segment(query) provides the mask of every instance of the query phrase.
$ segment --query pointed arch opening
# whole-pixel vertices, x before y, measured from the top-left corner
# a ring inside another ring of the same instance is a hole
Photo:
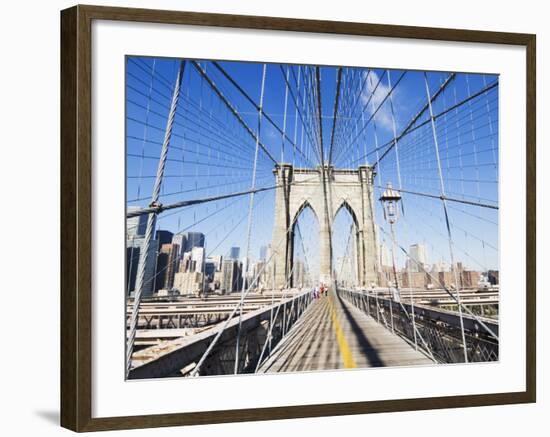
[[[308,201],[304,201],[293,218],[290,240],[291,241],[290,256],[290,287],[301,288],[312,287],[318,282],[319,274],[319,221],[316,212]]]
[[[331,238],[333,278],[340,287],[347,288],[355,287],[360,284],[361,271],[360,266],[361,240],[359,236],[359,225],[356,214],[347,201],[343,200],[340,204],[336,211],[332,222],[331,231]]]

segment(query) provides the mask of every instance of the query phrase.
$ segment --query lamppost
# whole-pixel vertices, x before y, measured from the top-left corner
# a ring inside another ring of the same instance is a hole
[[[391,295],[390,311],[391,319],[392,331],[394,331],[393,314],[393,299],[400,301],[399,290],[399,285],[396,267],[394,245],[395,247],[395,236],[394,225],[397,220],[399,213],[398,203],[401,199],[400,193],[392,188],[392,184],[388,181],[387,188],[379,199],[382,203],[383,206],[384,218],[390,225],[392,243],[391,247],[392,265],[394,277],[394,290],[392,290]]]

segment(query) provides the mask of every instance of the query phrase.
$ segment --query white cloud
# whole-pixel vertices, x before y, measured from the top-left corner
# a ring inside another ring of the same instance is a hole
[[[376,71],[371,70],[368,78],[366,86],[362,94],[361,99],[365,105],[369,101],[367,112],[370,117],[382,103],[390,90],[388,83],[388,74],[391,75],[392,85],[395,83],[396,75],[388,71],[379,84],[380,76]],[[377,127],[385,129],[393,133],[392,115],[389,96],[381,108],[376,113],[375,119]],[[398,124],[397,115],[400,109],[399,98],[399,87],[396,87],[392,93],[394,112],[396,119],[396,124]]]

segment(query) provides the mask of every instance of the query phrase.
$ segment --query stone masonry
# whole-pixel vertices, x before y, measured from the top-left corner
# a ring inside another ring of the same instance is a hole
[[[272,247],[274,254],[275,283],[277,288],[292,286],[292,280],[287,280],[292,270],[294,231],[296,221],[304,208],[310,207],[318,219],[319,225],[320,274],[319,281],[328,285],[332,283],[332,259],[331,226],[340,208],[346,208],[352,216],[356,230],[357,264],[358,279],[361,285],[368,286],[378,282],[378,248],[373,213],[374,204],[373,195],[373,169],[368,166],[360,166],[357,170],[337,169],[328,166],[309,169],[295,168],[289,164],[280,164],[273,170],[276,177],[275,212]]]

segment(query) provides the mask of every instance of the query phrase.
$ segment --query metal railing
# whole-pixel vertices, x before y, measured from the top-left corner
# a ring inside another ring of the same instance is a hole
[[[337,291],[341,297],[396,334],[413,344],[414,340],[414,327],[421,338],[413,346],[418,348],[442,363],[455,363],[464,362],[463,346],[459,314],[455,312],[415,304],[414,313],[414,325],[412,317],[411,305],[380,296],[375,292],[359,291],[338,288]],[[476,362],[499,361],[499,345],[497,340],[486,331],[476,318],[463,313],[468,362]],[[483,323],[498,335],[498,323],[489,319],[483,319]]]
[[[132,367],[129,373],[129,379],[154,378],[172,376],[187,376],[192,374],[197,364],[221,329],[222,334],[215,346],[208,355],[196,375],[221,375],[234,373],[236,339],[239,328],[239,318],[234,316],[227,326],[218,326],[189,337],[166,342],[162,352],[156,353],[152,350],[145,349],[134,354]],[[241,339],[239,343],[239,368],[237,373],[253,373],[258,365],[264,349],[263,359],[268,359],[270,351],[292,327],[308,307],[312,300],[312,294],[308,291],[288,299],[243,315],[241,322]]]

